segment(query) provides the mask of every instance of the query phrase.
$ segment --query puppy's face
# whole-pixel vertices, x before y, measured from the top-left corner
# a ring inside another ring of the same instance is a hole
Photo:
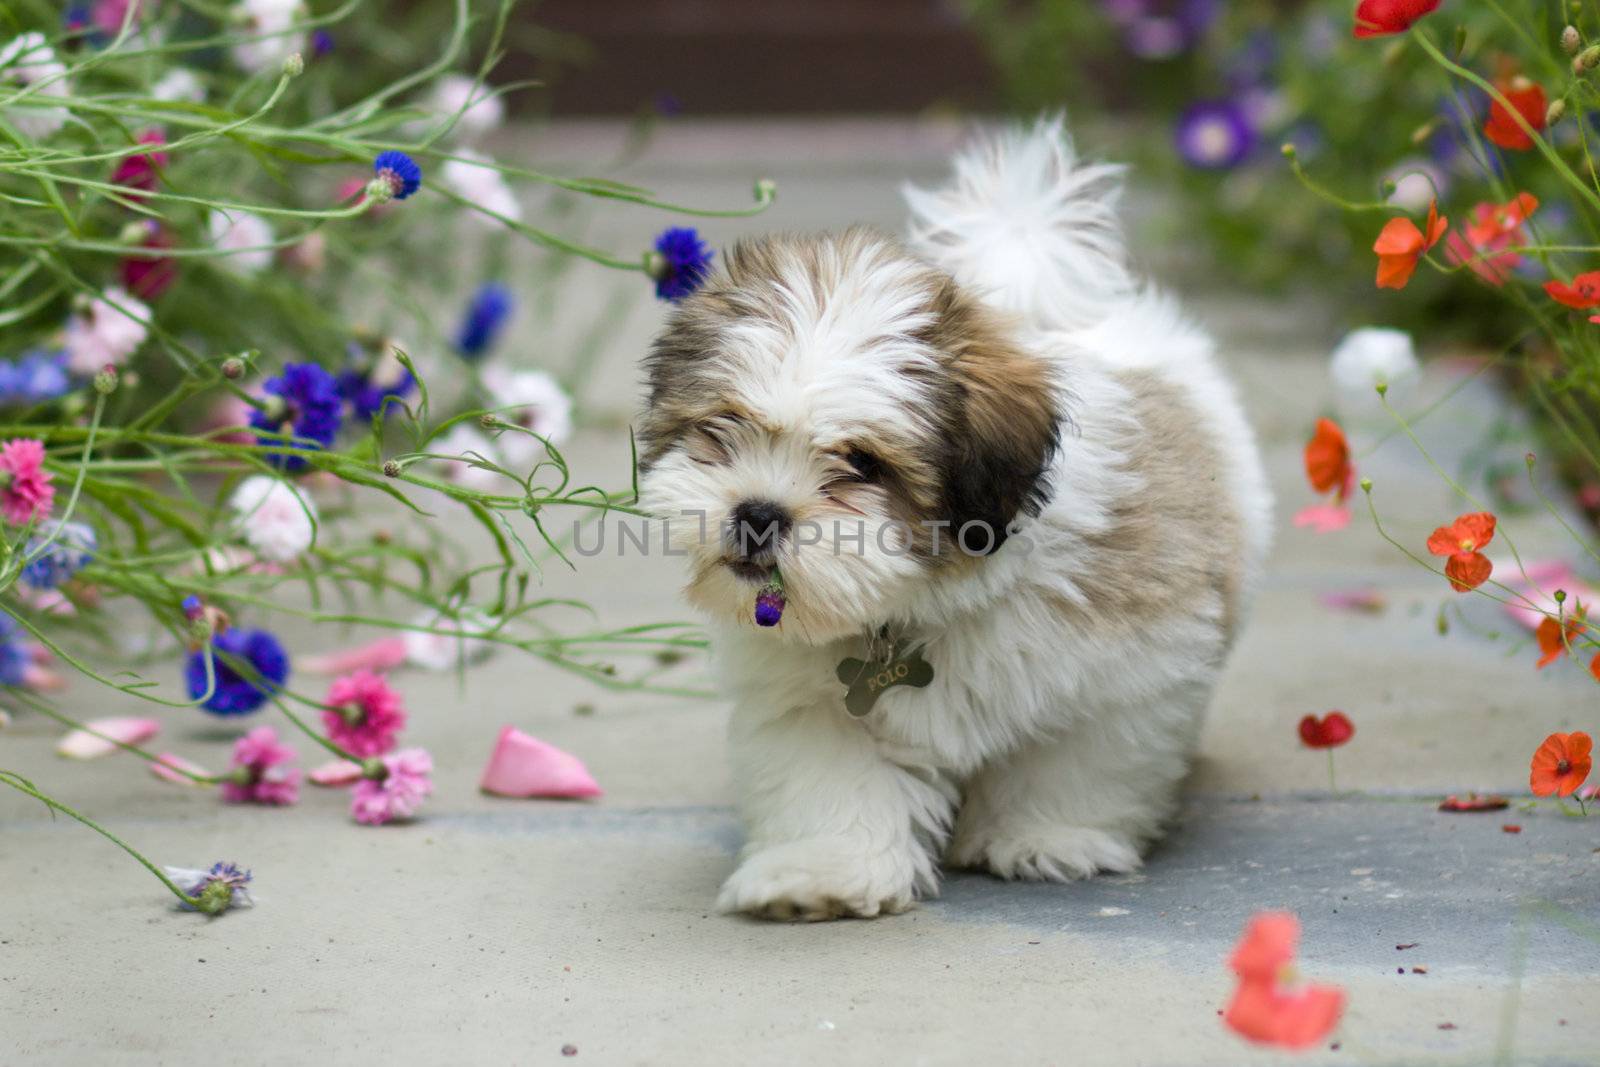
[[[1036,510],[1049,491],[1042,478],[1057,441],[1056,385],[1048,367],[1014,346],[1003,323],[959,290],[949,277],[913,258],[889,238],[862,228],[835,236],[773,237],[740,244],[671,318],[648,358],[649,403],[640,427],[643,503],[667,523],[675,549],[688,555],[691,602],[716,617],[751,626],[756,592],[778,566],[788,602],[778,634],[815,644],[877,627],[915,587],[941,568],[972,566],[1003,543],[1015,518]]]

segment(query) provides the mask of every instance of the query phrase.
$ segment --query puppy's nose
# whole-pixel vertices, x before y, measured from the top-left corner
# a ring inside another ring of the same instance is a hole
[[[770,558],[774,555],[779,541],[791,528],[792,520],[788,512],[778,504],[767,500],[747,500],[738,504],[731,512],[731,528],[732,547],[737,556],[743,559]]]

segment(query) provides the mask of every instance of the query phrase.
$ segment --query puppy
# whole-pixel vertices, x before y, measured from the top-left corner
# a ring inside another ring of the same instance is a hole
[[[711,618],[718,675],[734,701],[730,745],[748,843],[718,899],[721,910],[787,920],[896,914],[937,889],[941,862],[1012,878],[1060,881],[1134,870],[1172,812],[1209,700],[1255,588],[1271,532],[1271,500],[1252,433],[1204,335],[1165,297],[1130,276],[1115,215],[1121,169],[1080,163],[1059,119],[978,143],[955,160],[953,181],[940,190],[905,189],[913,215],[908,242],[861,226],[830,235],[778,235],[739,242],[671,316],[647,358],[648,402],[640,427],[643,498],[691,569],[687,598]],[[771,606],[781,587],[781,620],[756,626],[758,594]]]

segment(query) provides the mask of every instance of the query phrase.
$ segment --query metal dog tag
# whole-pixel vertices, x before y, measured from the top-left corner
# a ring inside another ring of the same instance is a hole
[[[933,668],[922,655],[922,646],[908,649],[898,641],[890,649],[887,657],[870,661],[847,657],[836,667],[836,676],[847,688],[845,706],[851,716],[860,718],[868,716],[881,693],[899,685],[923,688],[930,684],[934,676]]]

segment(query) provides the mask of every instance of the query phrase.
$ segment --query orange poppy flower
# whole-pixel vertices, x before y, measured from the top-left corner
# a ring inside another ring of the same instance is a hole
[[[1546,124],[1547,104],[1546,95],[1542,87],[1522,76],[1516,76],[1496,85],[1497,90],[1533,131],[1543,130]],[[1499,147],[1512,150],[1527,150],[1534,146],[1534,140],[1517,122],[1512,113],[1496,99],[1491,98],[1489,114],[1483,129],[1484,136]]]
[[[1389,219],[1372,247],[1379,257],[1376,285],[1381,288],[1402,289],[1409,282],[1423,253],[1434,246],[1448,229],[1448,219],[1438,216],[1436,201],[1430,201],[1425,230],[1421,230],[1408,218],[1400,217]]]
[[[1553,733],[1546,738],[1532,758],[1530,770],[1530,790],[1537,796],[1570,796],[1580,787],[1590,772],[1592,765],[1591,757],[1592,739],[1587,733],[1579,731],[1571,733]]]
[[[1545,283],[1543,288],[1549,296],[1566,306],[1577,309],[1586,309],[1600,304],[1600,271],[1591,271],[1576,276],[1570,285],[1553,280]]]
[[[1304,448],[1304,461],[1307,477],[1315,492],[1324,493],[1337,489],[1341,501],[1346,496],[1353,481],[1354,469],[1351,463],[1348,441],[1338,424],[1327,418],[1318,418],[1313,437]]]
[[[1227,1026],[1252,1041],[1290,1048],[1306,1048],[1321,1041],[1336,1025],[1344,1007],[1345,994],[1340,988],[1315,984],[1293,991],[1285,987],[1285,976],[1293,961],[1300,928],[1297,918],[1291,913],[1261,913],[1251,919],[1229,962],[1240,983],[1222,1018]]]
[[[1448,557],[1444,571],[1456,592],[1464,592],[1477,587],[1489,578],[1492,572],[1492,564],[1479,550],[1492,540],[1496,524],[1496,516],[1487,512],[1460,515],[1450,526],[1438,527],[1428,539],[1427,546],[1431,554]]]
[[[1542,655],[1536,665],[1538,669],[1542,669],[1562,656],[1573,639],[1586,631],[1584,609],[1579,604],[1573,615],[1559,621],[1554,617],[1547,616],[1541,620],[1536,631],[1536,639]]]

